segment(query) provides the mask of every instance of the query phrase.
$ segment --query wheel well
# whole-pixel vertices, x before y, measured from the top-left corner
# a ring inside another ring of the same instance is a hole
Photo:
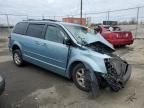
[[[80,61],[77,61],[73,62],[70,66],[69,71],[69,75],[72,80],[72,75],[73,69],[76,65],[81,63],[84,64]]]
[[[12,48],[12,52],[17,49],[21,49],[16,45],[15,44]]]

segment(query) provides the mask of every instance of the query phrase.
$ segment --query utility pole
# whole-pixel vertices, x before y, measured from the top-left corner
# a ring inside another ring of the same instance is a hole
[[[140,7],[137,7],[137,22],[136,27],[135,38],[137,38],[138,29],[139,19],[139,15]]]
[[[107,14],[108,17],[107,21],[107,25],[111,25],[109,23],[110,15],[110,11],[108,11]]]
[[[8,33],[10,33],[10,27],[9,18],[8,14],[6,14],[7,22],[8,29]]]
[[[82,4],[83,6],[82,0],[81,0],[81,4],[80,15],[80,22],[82,25],[82,13],[83,8]]]

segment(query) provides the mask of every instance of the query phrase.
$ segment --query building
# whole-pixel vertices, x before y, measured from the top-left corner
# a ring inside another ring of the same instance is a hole
[[[66,22],[70,23],[81,24],[81,18],[68,17],[67,18],[63,18],[63,21]],[[86,19],[84,18],[82,18],[82,25],[86,26]]]
[[[116,21],[103,21],[103,25],[117,25],[119,23]]]

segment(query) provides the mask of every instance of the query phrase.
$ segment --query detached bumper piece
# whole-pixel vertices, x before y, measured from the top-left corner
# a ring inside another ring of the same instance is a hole
[[[122,88],[123,88],[125,84],[126,84],[129,79],[131,75],[131,72],[132,66],[130,65],[125,61],[120,58],[117,57],[117,58],[106,59],[105,62],[105,63],[107,70],[108,73],[104,76],[104,78],[109,86],[110,86],[113,91],[117,92]]]

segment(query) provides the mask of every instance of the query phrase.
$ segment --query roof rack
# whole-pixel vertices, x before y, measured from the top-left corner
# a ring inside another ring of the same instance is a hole
[[[59,22],[61,21],[50,19],[44,19],[40,20],[36,19],[28,19],[26,20],[22,20],[25,21],[51,21],[55,22]]]
[[[41,20],[48,21],[59,22],[61,21],[50,19],[43,19]]]

